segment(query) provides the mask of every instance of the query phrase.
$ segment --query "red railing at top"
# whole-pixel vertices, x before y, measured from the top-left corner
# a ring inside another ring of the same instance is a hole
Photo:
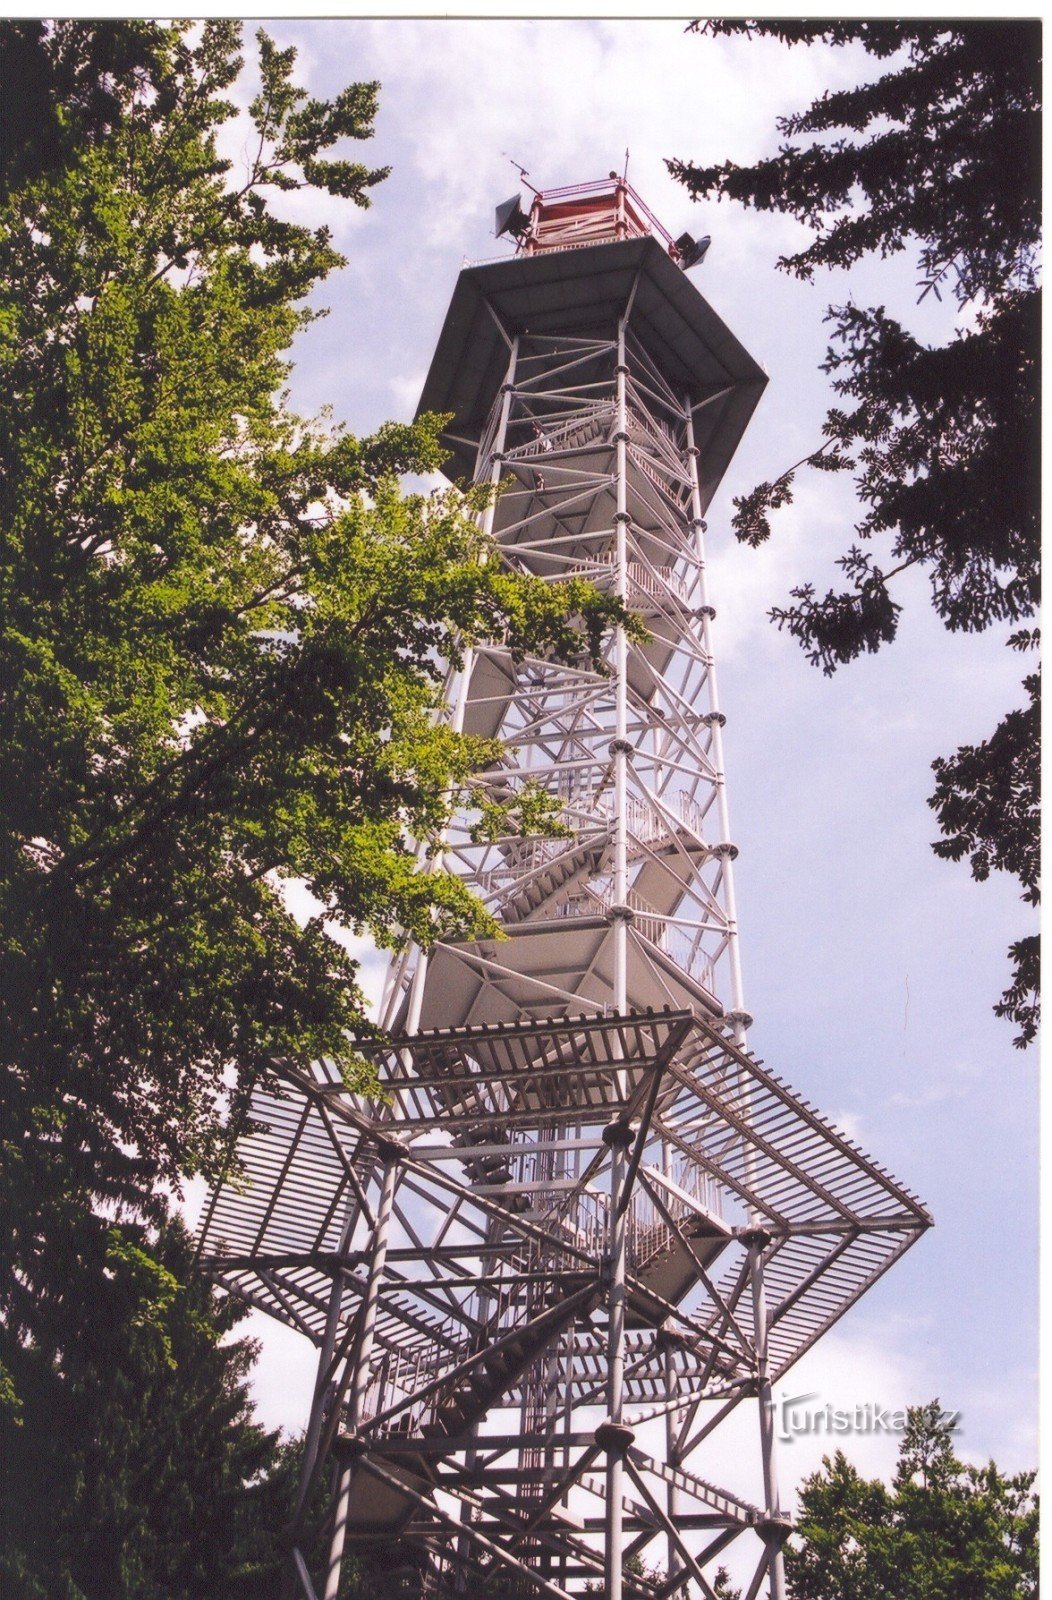
[[[540,191],[534,191],[536,199],[542,206],[576,198],[599,198],[607,194],[614,198],[619,187],[666,245],[674,247],[674,240],[643,199],[627,180],[609,177],[604,179]]]

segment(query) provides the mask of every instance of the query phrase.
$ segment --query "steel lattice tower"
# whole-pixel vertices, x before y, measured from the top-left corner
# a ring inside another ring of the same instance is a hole
[[[280,1089],[257,1091],[238,1154],[250,1182],[218,1186],[199,1233],[201,1259],[217,1282],[310,1337],[321,1352],[292,1547],[300,1594],[334,1600],[347,1539],[397,1539],[409,1594],[607,1596],[709,1595],[716,1564],[736,1540],[753,1552],[746,1598],[783,1595],[780,1548],[789,1529],[775,1475],[771,1385],[916,1238],[931,1220],[922,1206],[748,1052],[718,698],[705,567],[705,512],[766,380],[683,272],[687,239],[674,244],[623,179],[536,194],[529,216],[509,207],[517,255],[461,272],[420,406],[451,414],[449,474],[502,486],[484,519],[507,562],[557,583],[576,575],[616,592],[645,622],[645,640],[617,631],[602,674],[589,661],[517,660],[498,642],[471,649],[447,688],[453,726],[501,741],[503,758],[481,776],[501,801],[534,784],[557,800],[561,835],[476,841],[467,814],[450,830],[442,867],[464,874],[503,927],[503,939],[407,950],[390,964],[381,1019],[390,1044],[366,1045],[388,1093],[383,1106],[351,1096],[325,1066],[282,1065]],[[721,1429],[743,1403],[756,1411],[757,1504],[722,1485]],[[334,1474],[328,1564],[315,1589],[303,1554],[311,1492],[324,1471]]]

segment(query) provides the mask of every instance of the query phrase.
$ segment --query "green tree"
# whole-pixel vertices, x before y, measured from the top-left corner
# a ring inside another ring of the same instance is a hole
[[[893,1484],[863,1478],[840,1451],[801,1486],[799,1523],[786,1551],[787,1579],[793,1600],[1030,1600],[1038,1593],[1038,1511],[1032,1491],[1034,1473],[1004,1476],[993,1463],[981,1468],[963,1464],[954,1453],[951,1432],[937,1401],[909,1411]]]
[[[229,1337],[244,1312],[232,1300],[217,1305],[206,1283],[192,1273],[192,1243],[177,1221],[154,1233],[92,1219],[77,1232],[81,1258],[71,1265],[61,1292],[46,1295],[31,1345],[0,1334],[20,1400],[0,1408],[0,1510],[4,1531],[0,1555],[1,1587],[10,1600],[96,1600],[277,1600],[281,1553],[276,1540],[292,1503],[296,1467],[288,1448],[252,1420],[247,1378],[256,1352],[253,1341]]]
[[[224,1113],[278,1057],[333,1056],[354,1083],[365,1084],[347,1034],[364,1023],[355,965],[326,925],[370,932],[381,944],[489,929],[489,920],[456,876],[439,871],[434,846],[451,808],[473,793],[471,774],[499,753],[436,722],[443,668],[467,639],[504,637],[515,650],[593,655],[617,606],[580,583],[556,590],[491,561],[470,494],[400,495],[394,475],[437,465],[439,419],[383,427],[366,440],[294,415],[283,396],[290,340],[317,312],[304,299],[340,262],[327,233],[281,217],[282,192],[308,187],[362,206],[384,173],[331,152],[371,135],[377,86],[354,84],[330,102],[309,99],[293,82],[294,55],[259,35],[260,91],[250,107],[255,136],[243,174],[217,153],[216,132],[234,112],[226,96],[242,65],[236,24],[5,23],[1,31],[6,116],[0,208],[0,513],[4,588],[0,887],[4,1154],[0,1190],[8,1228],[0,1307],[19,1338],[34,1338],[39,1298],[84,1210],[148,1214],[155,1184],[214,1166]],[[289,912],[282,885],[301,880],[321,909],[304,923]],[[527,795],[517,821],[534,826],[544,807]]]
[[[850,268],[864,258],[916,251],[919,297],[947,295],[959,315],[952,336],[927,344],[881,307],[831,306],[832,339],[824,367],[839,398],[824,420],[824,442],[808,457],[736,501],[737,537],[758,546],[771,532],[770,514],[790,501],[800,468],[853,473],[864,514],[840,563],[846,584],[822,594],[805,582],[772,614],[826,673],[895,638],[900,610],[892,579],[911,567],[927,574],[934,609],[949,629],[972,632],[1033,617],[1039,600],[1039,427],[1040,25],[1037,21],[751,22],[719,18],[700,28],[709,34],[775,37],[786,44],[862,45],[874,65],[873,77],[856,88],[822,95],[806,111],[778,120],[779,152],[750,166],[668,163],[695,197],[711,196],[793,216],[810,230],[809,243],[777,265],[808,281],[822,268]],[[952,860],[968,855],[980,880],[994,867],[1019,875],[1026,902],[1039,900],[1035,865],[1039,794],[1037,678],[1027,677],[1028,710],[1011,713],[988,740],[935,763],[938,785],[930,801],[944,836],[933,848]],[[1012,945],[1013,978],[995,1011],[1018,1023],[1017,1045],[1030,1043],[1038,1025],[1038,942],[1035,934]],[[1008,641],[1015,648],[1028,647],[1036,637],[1024,629]]]
[[[232,1317],[186,1280],[186,1248],[167,1223],[162,1187],[218,1162],[224,1121],[275,1057],[333,1056],[356,1086],[370,1087],[348,1038],[364,1021],[355,963],[327,929],[335,922],[386,943],[487,930],[486,914],[438,860],[437,841],[452,806],[476,797],[481,827],[543,827],[545,804],[529,792],[497,811],[471,777],[498,749],[454,734],[437,719],[446,661],[474,637],[504,637],[514,650],[596,655],[616,606],[582,584],[561,590],[505,571],[478,527],[479,497],[400,495],[396,475],[437,465],[439,419],[383,427],[367,439],[294,415],[283,395],[291,340],[318,311],[306,298],[341,261],[327,234],[281,216],[282,194],[305,186],[361,206],[384,174],[339,153],[371,133],[377,86],[356,84],[326,103],[295,87],[293,56],[259,35],[260,90],[249,112],[256,134],[244,173],[233,172],[216,147],[241,59],[237,26],[62,22],[0,24],[0,363],[0,519],[5,607],[0,645],[1,1206],[0,1345],[8,1593],[92,1600],[270,1596],[291,1471],[288,1454],[251,1422],[244,1393],[251,1346],[215,1344]],[[302,881],[320,909],[303,922],[287,906],[288,884]]]

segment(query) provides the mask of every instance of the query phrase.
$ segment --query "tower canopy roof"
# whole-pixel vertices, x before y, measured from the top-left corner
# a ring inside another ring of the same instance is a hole
[[[467,267],[460,273],[434,355],[418,410],[454,413],[446,435],[451,454],[443,469],[452,477],[470,477],[475,468],[476,446],[507,369],[510,339],[515,335],[584,335],[612,331],[630,308],[630,326],[669,385],[695,407],[695,430],[703,499],[707,502],[725,471],[768,378],[675,262],[663,240],[647,232],[633,237],[548,247],[484,265]]]

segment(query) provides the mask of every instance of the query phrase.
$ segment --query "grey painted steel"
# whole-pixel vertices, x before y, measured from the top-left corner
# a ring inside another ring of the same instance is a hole
[[[640,284],[633,310],[634,326],[663,365],[672,388],[691,391],[695,404],[712,399],[699,432],[707,503],[730,461],[768,377],[719,318],[695,287],[653,238],[639,238],[466,268],[460,274],[417,410],[455,413],[448,430],[452,454],[445,467],[450,476],[472,477],[476,461],[469,447],[455,442],[454,437],[479,438],[506,361],[506,337],[512,334],[584,333],[617,323],[639,274]]]
[[[380,1286],[383,1279],[398,1171],[396,1159],[385,1153],[382,1187],[373,1239],[368,1278],[359,1314],[355,1355],[350,1367],[350,1399],[347,1412],[347,1427],[353,1434],[361,1423],[365,1389],[374,1343]],[[342,1466],[339,1472],[334,1522],[330,1544],[328,1568],[323,1600],[337,1600],[345,1545],[354,1467],[353,1463]]]

